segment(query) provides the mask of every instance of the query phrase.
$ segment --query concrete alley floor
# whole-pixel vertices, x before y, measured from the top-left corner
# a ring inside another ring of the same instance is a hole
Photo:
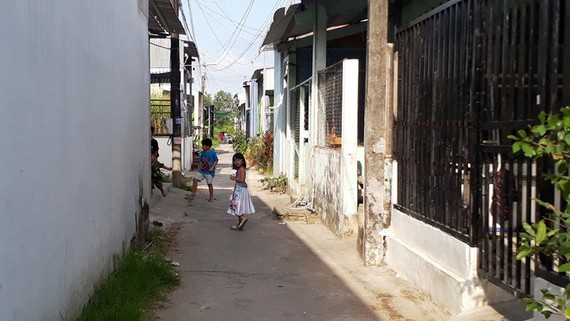
[[[405,320],[440,321],[450,319],[450,315],[404,281],[396,277],[390,269],[383,267],[364,267],[357,253],[354,240],[339,240],[325,226],[318,224],[307,224],[303,221],[290,221],[284,226],[272,212],[273,208],[290,204],[290,197],[261,190],[260,176],[255,170],[248,170],[247,178],[256,211],[249,219],[244,231],[230,231],[230,226],[236,224],[237,219],[226,214],[233,183],[228,177],[235,172],[231,169],[232,145],[223,145],[216,150],[220,159],[214,183],[214,202],[207,202],[208,195],[206,182],[200,183],[197,197],[191,201],[184,199],[188,192],[169,187],[167,197],[163,198],[156,193],[151,201],[151,221],[158,220],[176,231],[170,258],[180,264],[181,285],[168,296],[168,301],[156,312],[158,321],[242,321],[319,320],[344,321],[375,320],[396,321]],[[494,312],[488,312],[484,319],[476,319],[483,314],[463,320],[510,320]]]

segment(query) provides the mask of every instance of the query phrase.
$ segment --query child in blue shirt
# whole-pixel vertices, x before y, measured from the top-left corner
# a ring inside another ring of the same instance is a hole
[[[211,202],[213,201],[213,187],[212,183],[215,175],[215,169],[218,163],[218,159],[217,155],[214,150],[211,149],[212,144],[212,140],[208,138],[202,139],[202,146],[203,150],[200,155],[199,160],[199,169],[197,173],[193,179],[193,185],[191,198],[195,196],[197,192],[198,183],[205,179],[208,185],[209,193],[209,197],[208,201]]]

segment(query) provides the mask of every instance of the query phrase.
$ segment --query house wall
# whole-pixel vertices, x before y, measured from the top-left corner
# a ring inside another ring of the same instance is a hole
[[[342,192],[340,175],[341,171],[341,153],[334,149],[319,147],[315,147],[311,161],[311,165],[314,169],[318,165],[319,170],[312,170],[314,185],[314,208],[319,215],[322,221],[333,233],[339,237],[344,237],[353,233],[354,223],[355,216],[351,216],[343,215],[342,201],[341,194]]]
[[[312,170],[315,193],[314,204],[315,209],[320,216],[322,221],[338,236],[339,214],[342,210],[340,202],[338,202],[341,190],[339,172],[340,174],[341,161],[340,152],[331,149],[316,147],[314,150],[314,155],[311,164],[316,169],[316,163],[321,170]]]
[[[0,192],[0,320],[27,321],[31,320],[56,321],[73,319],[87,301],[96,283],[113,266],[114,258],[127,249],[136,231],[137,222],[150,191],[149,68],[147,21],[148,2],[144,0],[121,1],[109,0],[88,1],[62,0],[54,1],[23,0],[3,2],[0,29],[11,31],[0,34],[0,96],[2,100],[0,107],[0,149],[4,153],[0,163],[3,169]]]
[[[168,167],[172,167],[172,142],[169,136],[157,136],[155,137],[154,137],[157,141],[159,145],[159,156],[158,160],[166,166]]]
[[[392,209],[391,224],[389,228],[383,231],[382,236],[386,238],[387,248],[385,262],[400,276],[411,281],[416,288],[429,295],[438,304],[455,314],[491,303],[496,303],[514,300],[514,297],[484,280],[480,280],[477,275],[478,259],[478,248],[471,247],[446,233],[432,226],[419,221],[395,209]]]

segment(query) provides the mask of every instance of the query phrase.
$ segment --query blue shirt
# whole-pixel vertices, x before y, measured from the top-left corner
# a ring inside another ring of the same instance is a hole
[[[202,151],[200,155],[199,160],[202,164],[202,168],[199,169],[199,173],[200,172],[204,174],[208,174],[214,176],[215,174],[215,170],[213,171],[209,171],[209,170],[212,166],[218,159],[217,155],[214,150],[211,149],[207,151]]]

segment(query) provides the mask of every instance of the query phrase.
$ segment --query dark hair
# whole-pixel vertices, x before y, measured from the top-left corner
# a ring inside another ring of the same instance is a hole
[[[207,146],[211,147],[212,145],[212,140],[210,138],[206,138],[202,140],[202,144],[203,146]]]
[[[243,154],[241,153],[237,153],[233,155],[232,160],[232,167],[233,169],[237,169],[239,168],[235,166],[234,160],[237,159],[241,159],[243,163],[243,167],[246,168],[246,160]]]

